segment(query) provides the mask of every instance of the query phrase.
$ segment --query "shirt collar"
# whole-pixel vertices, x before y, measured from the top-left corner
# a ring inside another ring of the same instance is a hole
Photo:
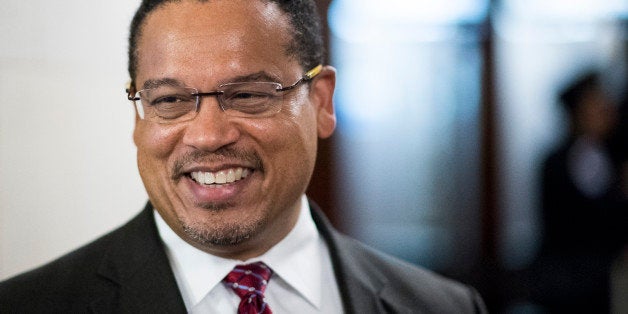
[[[304,194],[301,199],[299,218],[295,226],[285,238],[261,256],[245,261],[232,260],[215,256],[202,251],[187,243],[174,233],[158,213],[154,213],[159,233],[163,241],[180,289],[183,295],[187,295],[186,305],[194,306],[200,302],[206,294],[220,284],[223,278],[238,264],[262,261],[272,268],[275,275],[281,278],[312,305],[320,309],[321,298],[322,300],[321,281],[322,274],[320,237],[311,215],[307,198]],[[302,267],[295,267],[295,265],[302,265]]]

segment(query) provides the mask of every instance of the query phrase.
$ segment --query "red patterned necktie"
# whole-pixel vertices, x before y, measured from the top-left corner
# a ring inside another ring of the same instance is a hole
[[[228,287],[232,288],[241,299],[238,309],[238,314],[273,314],[265,300],[264,293],[267,284],[272,274],[272,270],[262,262],[250,263],[252,264],[237,265],[223,280]]]

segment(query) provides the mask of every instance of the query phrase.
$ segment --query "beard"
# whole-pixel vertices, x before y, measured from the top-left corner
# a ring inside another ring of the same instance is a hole
[[[183,231],[190,239],[203,246],[232,246],[240,244],[260,233],[267,224],[268,218],[263,215],[254,219],[243,219],[242,221],[230,222],[223,221],[220,217],[220,212],[236,206],[228,201],[223,203],[204,203],[196,204],[197,207],[204,208],[210,215],[204,219],[200,220],[182,216],[178,216],[177,219]],[[264,167],[261,159],[255,151],[250,151],[228,147],[224,147],[216,151],[211,153],[195,150],[184,155],[175,161],[172,167],[172,178],[175,182],[181,179],[185,174],[183,170],[186,165],[190,163],[195,163],[212,162],[226,160],[242,160],[247,162],[253,166],[254,171],[263,171]]]
[[[226,222],[209,218],[201,221],[188,219],[182,217],[178,217],[179,224],[181,225],[184,233],[199,245],[206,246],[234,246],[242,243],[253,237],[261,232],[266,224],[267,220],[264,216],[254,220],[247,220],[235,222]],[[217,204],[202,206],[211,211],[217,212],[230,206],[226,204]]]

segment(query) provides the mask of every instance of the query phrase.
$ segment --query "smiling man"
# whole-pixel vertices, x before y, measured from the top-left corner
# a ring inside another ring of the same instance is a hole
[[[323,50],[318,18],[313,1],[229,0],[145,1],[140,5],[130,29],[129,66],[131,81],[127,91],[137,113],[134,133],[139,171],[150,199],[144,211],[126,225],[100,239],[45,266],[0,284],[0,312],[69,312],[274,313],[472,313],[485,311],[481,300],[474,290],[370,249],[336,232],[304,194],[314,168],[318,139],[331,136],[336,122],[332,100],[335,84],[335,69],[323,65]]]
[[[289,52],[292,34],[289,19],[277,5],[262,2],[232,1],[209,1],[209,3],[189,2],[164,4],[145,18],[136,38],[134,87],[142,89],[136,94],[137,102],[146,117],[137,120],[134,137],[138,150],[138,166],[151,202],[170,227],[183,239],[210,254],[242,260],[260,255],[284,238],[296,224],[300,209],[300,199],[306,188],[315,163],[317,136],[328,137],[334,129],[335,121],[331,99],[334,86],[334,71],[331,67],[315,68],[310,77],[306,77],[297,55]],[[290,90],[277,91],[285,86],[293,86]],[[314,68],[319,64],[305,65]]]

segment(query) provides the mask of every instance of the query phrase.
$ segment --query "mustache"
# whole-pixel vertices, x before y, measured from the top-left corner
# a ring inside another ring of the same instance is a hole
[[[238,161],[253,165],[254,169],[257,170],[264,171],[261,157],[254,151],[250,151],[228,147],[223,147],[216,151],[210,152],[195,150],[187,153],[178,158],[174,163],[172,169],[172,179],[177,179],[186,174],[184,170],[188,164],[208,163],[214,163]]]

